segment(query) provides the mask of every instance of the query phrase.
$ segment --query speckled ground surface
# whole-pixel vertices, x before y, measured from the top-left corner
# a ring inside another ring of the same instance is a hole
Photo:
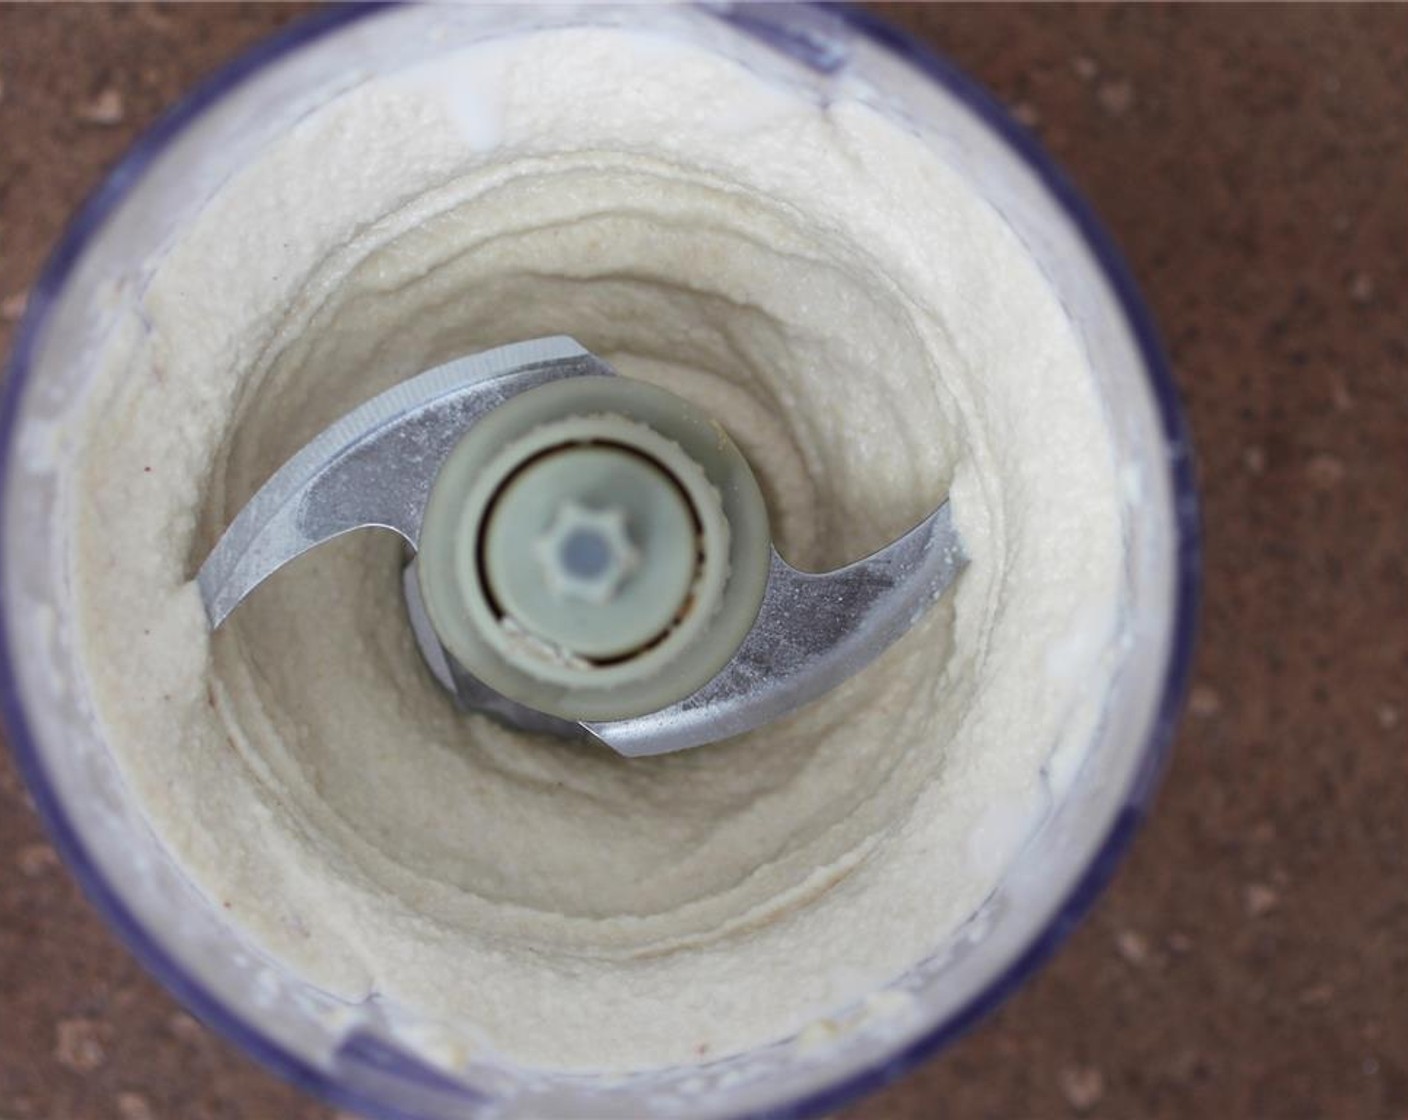
[[[1098,909],[1042,974],[966,1039],[897,1084],[849,1109],[848,1120],[995,1117],[1315,1117],[1408,1119],[1408,467],[1408,7],[913,7],[891,13],[982,78],[1032,126],[1095,203],[1131,259],[1165,332],[1195,430],[1206,502],[1208,601],[1195,685],[1175,760],[1151,821]],[[265,1074],[186,1015],[117,947],[56,861],[5,757],[0,758],[0,1120],[325,1120],[330,1114]],[[0,7],[0,349],[6,348],[26,289],[67,215],[142,125],[210,68],[298,13],[293,7]]]

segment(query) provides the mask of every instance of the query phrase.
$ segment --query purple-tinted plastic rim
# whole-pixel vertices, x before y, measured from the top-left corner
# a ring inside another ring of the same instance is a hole
[[[985,990],[945,1021],[874,1067],[802,1098],[738,1120],[802,1120],[827,1114],[890,1082],[969,1029],[1019,987],[1069,935],[1111,877],[1144,815],[1168,756],[1190,671],[1200,594],[1200,535],[1198,503],[1188,433],[1173,380],[1152,322],[1123,259],[1090,208],[1040,146],[983,87],[950,62],[866,10],[851,6],[827,8],[856,32],[910,63],[962,102],[1025,161],[1081,233],[1110,283],[1140,350],[1165,435],[1176,522],[1175,628],[1158,711],[1124,804],[1093,859],[1045,929]],[[87,896],[145,968],[199,1018],[279,1076],[336,1106],[391,1120],[416,1120],[412,1115],[355,1091],[278,1045],[238,1017],[155,942],[94,865],[47,778],[18,691],[14,662],[24,651],[14,649],[6,606],[0,597],[0,719],[40,817]],[[30,294],[0,394],[0,496],[6,492],[14,431],[36,348],[52,308],[88,244],[161,151],[229,91],[279,59],[386,6],[374,3],[325,9],[262,42],[213,75],[169,111],[134,144],[71,221]],[[0,522],[0,563],[6,553]]]

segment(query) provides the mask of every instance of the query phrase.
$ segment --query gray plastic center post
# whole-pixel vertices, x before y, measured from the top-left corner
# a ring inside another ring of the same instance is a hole
[[[549,452],[517,473],[498,495],[486,518],[481,550],[485,581],[494,605],[529,634],[571,656],[593,659],[619,658],[644,649],[666,634],[684,611],[700,574],[699,535],[690,501],[672,477],[652,461],[614,446],[571,444]],[[723,587],[709,584],[708,593],[716,600]],[[697,605],[711,614],[717,601]]]
[[[770,541],[761,493],[741,453],[718,425],[681,399],[655,386],[615,377],[583,377],[532,389],[497,408],[467,433],[438,476],[426,509],[418,566],[425,611],[440,641],[467,671],[497,692],[529,707],[570,720],[619,719],[654,711],[690,695],[714,676],[741,644],[757,615],[768,576]]]

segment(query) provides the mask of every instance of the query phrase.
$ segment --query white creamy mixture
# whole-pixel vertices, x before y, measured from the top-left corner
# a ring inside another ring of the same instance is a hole
[[[1085,356],[1055,297],[1002,217],[914,137],[856,102],[817,107],[726,60],[646,34],[600,29],[517,36],[355,89],[305,118],[221,190],[162,260],[94,396],[75,502],[76,572],[87,667],[101,719],[155,827],[192,876],[265,950],[350,1002],[376,996],[450,1024],[457,1037],[521,1063],[558,1068],[637,1068],[710,1059],[785,1036],[893,978],[934,950],[989,893],[1046,806],[1048,758],[1089,737],[1111,675],[1122,558],[1111,446]],[[877,664],[800,714],[737,741],[662,758],[626,760],[603,748],[534,739],[459,713],[418,660],[399,593],[400,542],[385,533],[355,533],[309,554],[263,586],[212,639],[191,577],[221,530],[278,464],[338,415],[395,382],[459,354],[546,334],[570,334],[627,375],[659,383],[710,409],[741,443],[766,489],[780,551],[800,567],[830,568],[888,542],[950,493],[972,564],[943,602]]]

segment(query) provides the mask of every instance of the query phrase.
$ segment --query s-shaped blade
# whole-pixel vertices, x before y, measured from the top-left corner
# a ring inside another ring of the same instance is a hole
[[[585,375],[609,375],[615,372],[569,337],[553,337],[513,344],[452,361],[397,385],[346,415],[305,446],[269,479],[238,514],[201,567],[197,579],[211,627],[216,629],[251,591],[281,567],[320,543],[360,527],[390,528],[416,547],[429,494],[443,463],[468,427],[512,396],[551,381]]]
[[[920,524],[869,557],[826,574],[798,572],[773,551],[768,583],[757,619],[740,648],[715,678],[688,698],[646,716],[582,725],[623,756],[640,757],[687,749],[751,731],[812,701],[868,665],[918,621],[967,563],[947,501]]]
[[[718,674],[689,697],[654,712],[630,719],[576,724],[548,716],[493,692],[450,660],[426,624],[414,580],[407,576],[406,595],[418,641],[432,671],[466,709],[485,711],[524,729],[566,734],[579,726],[626,756],[646,756],[694,747],[747,732],[808,703],[863,668],[912,627],[967,563],[946,502],[914,529],[864,560],[827,574],[796,571],[771,549],[767,584],[757,616],[743,642]],[[212,628],[218,627],[243,598],[275,571],[314,546],[359,527],[389,527],[418,548],[427,501],[443,465],[468,428],[510,398],[555,380],[615,372],[568,337],[522,342],[453,361],[400,384],[355,410],[316,437],[265,483],[230,525],[197,576]]]

